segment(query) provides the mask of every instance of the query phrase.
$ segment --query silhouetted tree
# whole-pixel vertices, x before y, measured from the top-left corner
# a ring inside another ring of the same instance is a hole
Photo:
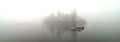
[[[74,12],[71,12],[71,14],[66,14],[58,12],[56,15],[52,14],[45,18],[44,21],[45,24],[51,32],[53,36],[55,33],[60,39],[60,35],[65,32],[68,31],[70,31],[72,32],[71,33],[72,36],[73,34],[73,40],[74,38],[73,42],[76,42],[76,38],[77,34],[76,31],[72,31],[71,30],[71,27],[77,28],[75,27],[79,26],[84,27],[86,25],[86,21],[82,18],[77,17],[77,15],[76,11],[72,11]],[[80,27],[80,29],[81,29],[81,28]]]

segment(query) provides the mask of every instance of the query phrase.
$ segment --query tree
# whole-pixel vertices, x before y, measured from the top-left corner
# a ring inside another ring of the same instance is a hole
[[[86,20],[85,20],[82,18],[77,17],[76,11],[74,11],[70,14],[66,14],[58,12],[57,15],[52,14],[45,18],[44,17],[44,21],[43,21],[46,26],[47,26],[50,31],[51,31],[52,35],[55,35],[56,33],[57,37],[61,38],[60,37],[61,34],[66,32],[67,31],[71,31],[71,33],[72,36],[73,34],[73,40],[74,38],[73,42],[76,42],[76,39],[77,33],[75,32],[79,30],[80,31],[81,31],[84,29],[82,28],[81,27],[84,27],[86,24]],[[72,27],[75,28],[71,30]],[[79,28],[80,27],[78,27],[76,26],[82,26]],[[74,31],[72,31],[72,30],[76,30]],[[76,29],[77,28],[79,29]]]

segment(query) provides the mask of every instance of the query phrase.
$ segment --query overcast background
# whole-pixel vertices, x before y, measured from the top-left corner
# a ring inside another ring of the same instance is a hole
[[[41,19],[42,19],[46,16],[47,16],[52,13],[57,13],[55,12],[59,11],[66,13],[70,13],[72,10],[76,10],[78,14],[78,16],[83,17],[88,22],[86,26],[86,29],[83,31],[77,34],[79,35],[78,37],[78,41],[88,42],[95,41],[106,41],[111,42],[109,41],[114,42],[119,42],[120,36],[119,37],[120,33],[120,19],[119,21],[120,15],[120,7],[119,9],[120,5],[120,1],[118,0],[0,0],[0,24],[1,22],[0,33],[1,37],[0,38],[5,40],[9,39],[9,41],[12,37],[13,39],[17,38],[21,38],[19,37],[24,38],[24,37],[31,38],[40,38],[45,39],[47,37],[51,37],[48,32],[46,28],[45,30],[45,26],[42,25],[42,23]]]

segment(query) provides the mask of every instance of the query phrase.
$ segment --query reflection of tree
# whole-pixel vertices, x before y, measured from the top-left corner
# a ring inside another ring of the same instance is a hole
[[[44,23],[46,24],[50,31],[51,31],[52,35],[56,34],[59,38],[61,34],[62,33],[66,31],[69,31],[71,27],[82,26],[83,26],[87,23],[86,22],[83,18],[78,18],[76,14],[76,11],[74,11],[70,14],[66,14],[58,12],[58,14],[57,15],[51,14],[53,15],[50,15],[44,19]],[[75,31],[71,31],[71,35],[73,35],[73,40],[74,38],[73,42],[77,41],[76,40],[76,35],[77,35]]]

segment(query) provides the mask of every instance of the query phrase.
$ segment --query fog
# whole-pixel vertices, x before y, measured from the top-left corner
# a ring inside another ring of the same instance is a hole
[[[120,5],[119,0],[84,0],[86,1],[78,0],[63,0],[59,1],[53,0],[49,1],[49,0],[42,1],[36,0],[35,1],[31,0],[24,0],[18,1],[14,0],[8,1],[10,0],[0,0],[0,31],[0,41],[13,42],[13,41],[20,42],[38,42],[69,42],[73,40],[72,35],[70,32],[65,32],[61,38],[57,38],[57,36],[53,36],[48,28],[44,23],[43,19],[53,13],[57,14],[59,11],[70,15],[71,11],[76,10],[77,12],[77,16],[80,17],[81,17],[87,21],[87,23],[85,27],[85,30],[81,31],[82,32],[77,32],[77,37],[76,42],[119,42],[120,36],[120,19],[119,21],[120,15]]]

